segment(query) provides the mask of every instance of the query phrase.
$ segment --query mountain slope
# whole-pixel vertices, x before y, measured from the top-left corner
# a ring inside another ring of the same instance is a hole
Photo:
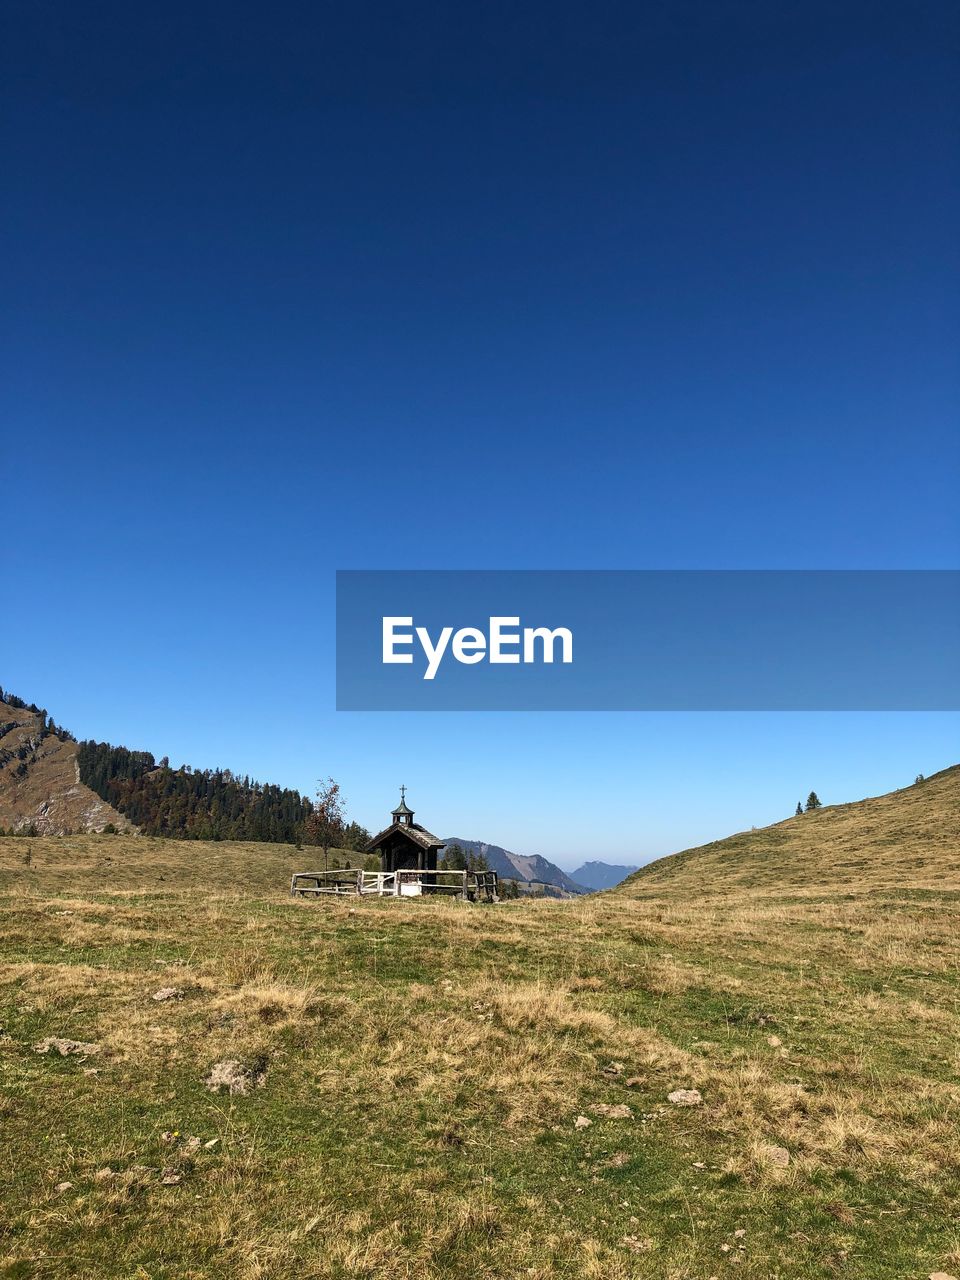
[[[619,865],[607,864],[601,861],[591,861],[583,864],[572,873],[572,877],[575,882],[592,891],[599,891],[615,887],[638,869],[635,865]]]
[[[733,892],[739,889],[799,890],[844,889],[857,892],[879,889],[960,887],[960,765],[955,765],[907,788],[876,797],[806,813],[762,829],[744,832],[663,858],[637,871],[617,891],[634,897],[671,892],[703,894]]]
[[[48,835],[96,831],[112,825],[116,830],[190,839],[293,843],[301,838],[313,805],[297,791],[236,776],[226,769],[171,768],[166,757],[158,763],[151,753],[91,741],[77,742],[71,734],[55,725],[41,708],[0,690],[0,829]]]
[[[16,832],[34,830],[41,835],[60,835],[71,832],[101,831],[110,823],[119,831],[134,831],[133,824],[80,780],[78,761],[78,743],[62,730],[50,725],[45,712],[32,705],[19,706],[19,698],[9,702],[0,698],[0,829]]]
[[[484,842],[452,836],[445,840],[446,845],[459,844],[465,853],[485,856],[489,868],[497,872],[499,876],[531,884],[544,885],[571,894],[581,894],[585,892],[584,888],[554,864],[539,855],[520,855],[501,847]]]

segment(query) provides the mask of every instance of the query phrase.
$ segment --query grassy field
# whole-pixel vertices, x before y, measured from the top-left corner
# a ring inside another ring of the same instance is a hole
[[[905,789],[851,803],[829,806],[791,818],[771,826],[745,832],[659,860],[629,877],[619,891],[626,893],[694,892],[703,895],[770,891],[779,895],[791,888],[820,893],[825,887],[857,894],[906,886],[935,889],[960,883],[960,765],[955,765]]]
[[[148,894],[161,888],[189,894],[196,892],[276,895],[288,888],[293,872],[322,869],[323,851],[309,846],[298,851],[291,845],[234,841],[204,842],[156,838],[89,834],[66,837],[0,838],[0,890],[36,891],[42,894],[82,890],[137,891]],[[365,855],[341,849],[329,849],[329,864],[363,866]]]
[[[205,845],[108,836],[0,840],[0,1277],[160,1277],[581,1278],[604,1280],[907,1278],[960,1273],[960,1087],[958,975],[960,896],[956,831],[934,821],[927,837],[944,849],[942,876],[928,863],[888,882],[887,872],[831,882],[828,870],[729,886],[694,873],[663,883],[657,870],[624,895],[479,906],[445,901],[291,901],[284,888],[304,856],[276,846]],[[867,814],[859,846],[882,848],[891,819]],[[65,1056],[35,1049],[52,1036],[97,1047]],[[676,1106],[667,1096],[678,1089],[699,1091],[700,1105]],[[826,843],[836,838],[825,813],[813,816]]]

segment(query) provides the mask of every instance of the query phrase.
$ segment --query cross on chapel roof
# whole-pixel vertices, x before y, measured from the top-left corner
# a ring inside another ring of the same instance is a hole
[[[407,806],[405,799],[406,789],[405,785],[401,785],[400,789],[401,795],[401,801],[399,806],[392,811],[392,815],[396,821],[402,817],[408,817],[411,821],[414,811]]]

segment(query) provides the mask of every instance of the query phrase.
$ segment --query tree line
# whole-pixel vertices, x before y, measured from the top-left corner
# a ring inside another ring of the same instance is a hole
[[[174,770],[165,756],[158,763],[151,753],[85,740],[78,745],[78,763],[81,781],[148,835],[203,840],[240,840],[298,844],[315,834],[315,805],[296,790],[262,783],[247,776],[238,777],[226,769],[196,770],[187,765]],[[362,850],[370,834],[355,821],[341,827],[336,843],[340,847]]]
[[[467,854],[459,843],[455,842],[446,846],[437,863],[438,870],[466,870],[472,872],[484,872],[490,869],[485,854],[471,851]],[[511,899],[519,898],[520,892],[517,880],[499,877],[499,897]]]
[[[197,770],[186,764],[175,770],[166,756],[158,762],[152,753],[85,739],[77,745],[77,761],[80,780],[147,835],[202,840],[247,840],[301,845],[304,841],[359,852],[365,849],[371,833],[356,821],[346,822],[341,805],[328,814],[325,790],[320,788],[316,804],[295,790],[234,775],[229,769]],[[35,715],[39,722],[28,740],[14,748],[0,748],[0,770],[13,761],[13,773],[23,777],[42,740],[52,735],[63,741],[77,741],[73,734],[55,723],[44,709],[0,688],[0,704]],[[20,725],[17,720],[0,720],[0,739]]]
[[[472,872],[483,872],[489,870],[488,861],[482,853],[469,852],[467,855],[460,844],[453,843],[446,846],[438,861],[438,870],[468,870]]]

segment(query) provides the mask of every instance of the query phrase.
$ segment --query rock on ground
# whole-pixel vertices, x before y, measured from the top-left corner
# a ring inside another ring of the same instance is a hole
[[[673,1104],[679,1106],[698,1106],[702,1104],[703,1098],[699,1090],[693,1089],[677,1089],[668,1094],[668,1101]]]
[[[62,1056],[75,1055],[87,1056],[99,1052],[100,1046],[94,1043],[82,1042],[66,1038],[56,1037],[48,1037],[36,1043],[33,1047],[36,1052],[44,1054],[54,1051]]]
[[[210,1092],[218,1092],[225,1087],[231,1095],[247,1095],[252,1088],[261,1085],[265,1076],[262,1071],[258,1073],[236,1060],[223,1060],[214,1064],[203,1082]]]
[[[761,1149],[761,1157],[765,1163],[771,1166],[779,1168],[786,1168],[790,1162],[790,1153],[788,1149],[777,1145],[769,1144],[765,1144]]]

